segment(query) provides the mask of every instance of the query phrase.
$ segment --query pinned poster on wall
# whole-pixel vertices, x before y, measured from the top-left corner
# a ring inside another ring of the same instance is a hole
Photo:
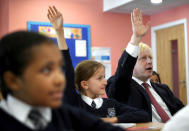
[[[90,30],[90,26],[88,25],[69,24],[68,24],[64,24],[64,33],[67,45],[68,45],[70,52],[71,57],[74,68],[75,68],[78,63],[84,60],[92,59],[91,58],[91,45]],[[27,28],[29,31],[33,31],[38,32],[42,34],[46,35],[52,39],[57,43],[56,33],[52,26],[49,22],[38,22],[28,21],[27,24]]]
[[[98,61],[98,62],[102,63],[105,67],[105,78],[108,79],[111,75],[111,49],[107,47],[92,47],[92,60]]]

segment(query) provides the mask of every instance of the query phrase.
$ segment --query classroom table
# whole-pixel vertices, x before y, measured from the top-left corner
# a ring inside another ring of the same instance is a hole
[[[154,123],[151,122],[147,123],[136,123],[136,126],[126,129],[128,131],[159,131],[163,128],[164,124],[165,123]]]

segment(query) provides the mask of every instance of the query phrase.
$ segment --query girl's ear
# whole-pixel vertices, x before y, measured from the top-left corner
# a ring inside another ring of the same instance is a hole
[[[19,87],[20,82],[19,77],[12,73],[13,72],[8,71],[6,73],[5,71],[3,78],[4,76],[4,80],[6,84],[12,91],[15,91],[19,90],[20,85]]]
[[[86,90],[88,89],[88,85],[87,81],[81,81],[80,83],[82,88]]]

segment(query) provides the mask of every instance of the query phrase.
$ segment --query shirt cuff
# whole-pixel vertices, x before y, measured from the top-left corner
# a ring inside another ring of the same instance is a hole
[[[126,50],[127,53],[133,57],[135,57],[135,59],[138,55],[139,51],[139,46],[131,45],[133,44],[129,43],[128,44],[125,50]]]

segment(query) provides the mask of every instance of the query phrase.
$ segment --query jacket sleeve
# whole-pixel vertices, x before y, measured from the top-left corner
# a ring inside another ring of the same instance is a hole
[[[75,87],[74,80],[74,69],[72,63],[72,61],[70,55],[69,50],[62,50],[61,52],[63,57],[64,65],[65,74],[66,78],[66,87],[64,93],[63,102],[67,104],[69,104],[73,106],[77,106],[78,108],[79,104],[79,99],[81,99],[80,96]]]
[[[125,92],[128,92],[132,78],[133,70],[136,63],[137,58],[135,58],[130,55],[129,55],[125,50],[119,60],[117,69],[116,70],[115,75],[114,75],[108,79],[108,83],[106,87],[106,92],[108,96],[108,97],[113,98],[119,101],[119,97],[120,98],[125,95]]]
[[[126,130],[116,126],[114,126],[108,123],[103,122],[103,121],[95,116],[95,115],[88,113],[81,109],[72,107],[71,106],[63,105],[61,110],[54,112],[57,113],[56,117],[62,117],[59,119],[62,119],[62,123],[64,124],[63,130],[66,126],[69,129],[80,131],[124,131]],[[60,125],[62,125],[61,123]]]
[[[118,102],[114,100],[114,102],[116,105],[116,109],[118,121],[120,123],[135,123],[148,122],[152,121],[148,118],[150,118],[148,113],[141,109],[138,109],[134,107],[124,104]]]

